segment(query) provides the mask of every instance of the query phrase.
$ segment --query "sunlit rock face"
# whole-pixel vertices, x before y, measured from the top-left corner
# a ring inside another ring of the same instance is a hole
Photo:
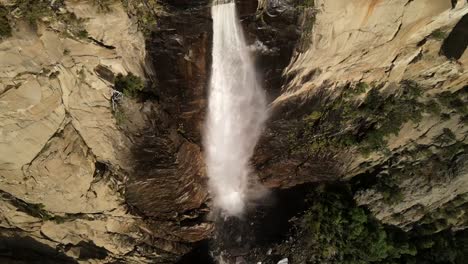
[[[0,41],[0,109],[0,166],[2,199],[1,204],[1,215],[2,237],[29,236],[38,243],[55,249],[58,245],[72,244],[74,249],[65,250],[61,253],[77,259],[76,253],[82,247],[80,242],[92,241],[110,257],[130,253],[133,249],[130,240],[143,234],[136,228],[141,224],[135,215],[128,213],[122,194],[123,178],[115,177],[111,169],[129,171],[130,140],[118,128],[110,106],[111,84],[94,71],[99,67],[109,69],[113,74],[131,72],[142,76],[145,52],[143,36],[136,31],[136,26],[128,19],[122,6],[115,5],[112,13],[100,15],[92,5],[81,3],[67,4],[68,9],[79,17],[87,16],[85,27],[91,36],[104,42],[113,49],[97,45],[89,41],[66,37],[58,33],[63,25],[59,22],[51,23],[48,28],[39,22],[36,30],[20,20],[12,36]],[[7,231],[21,227],[21,232],[14,234]]]
[[[302,37],[283,76],[284,82],[281,95],[271,104],[273,116],[255,154],[254,159],[260,177],[267,186],[285,187],[306,182],[327,182],[342,179],[362,182],[365,177],[377,182],[387,177],[396,188],[392,190],[402,196],[389,207],[387,194],[381,184],[370,184],[370,189],[358,193],[356,197],[360,204],[369,206],[380,220],[410,229],[413,224],[447,205],[467,192],[465,165],[462,161],[466,148],[467,129],[463,110],[444,105],[441,93],[452,94],[452,103],[466,104],[467,62],[466,39],[461,32],[468,10],[467,1],[438,1],[436,5],[431,1],[322,1],[318,0],[305,7],[304,15],[299,21],[303,28]],[[406,111],[388,111],[388,105],[397,103],[388,98],[402,98],[408,82],[415,84],[419,94],[415,104],[405,104]],[[369,133],[389,133],[384,135],[385,150],[362,154],[361,148],[368,138]],[[378,90],[387,106],[370,116],[360,110],[367,107],[369,90]],[[437,160],[446,161],[458,169],[451,171],[427,169],[441,165]],[[356,141],[340,143],[342,131],[349,131]],[[382,132],[389,124],[401,122],[394,133]],[[446,134],[450,134],[451,140],[441,145],[436,141]],[[415,114],[402,121],[395,119],[414,110]],[[438,114],[432,113],[427,108],[440,107],[442,112]],[[448,155],[444,149],[451,146],[455,149],[454,154]],[[449,46],[453,47],[453,55],[444,51]],[[352,95],[359,87],[366,87],[362,91]],[[425,164],[426,169],[418,168],[415,164]],[[387,117],[388,121],[379,120],[378,116]],[[414,168],[414,170],[402,169],[397,166]]]
[[[154,79],[153,67],[148,59],[144,37],[134,19],[119,2],[112,4],[108,12],[99,11],[97,7],[86,1],[65,1],[63,12],[74,14],[88,34],[79,38],[65,33],[64,20],[54,20],[46,25],[39,20],[35,29],[22,20],[15,21],[14,35],[0,40],[0,143],[1,237],[12,237],[6,243],[21,243],[14,236],[30,237],[39,244],[39,248],[47,259],[51,249],[61,248],[61,253],[73,259],[105,259],[109,261],[120,259],[130,262],[158,261],[175,262],[177,258],[190,250],[190,244],[208,237],[213,225],[204,221],[182,221],[196,218],[206,213],[207,192],[204,177],[204,165],[200,147],[182,134],[182,124],[175,117],[183,114],[170,111],[174,105],[169,96],[164,96],[165,100],[157,102],[154,95],[138,100],[127,97],[120,102],[125,113],[119,120],[113,107],[113,81],[116,75],[131,73],[144,79]],[[178,108],[187,111],[189,103],[181,100]],[[161,76],[161,87],[157,90],[164,94],[165,78]],[[87,250],[101,252],[96,256],[88,255]],[[182,63],[177,71],[187,74]],[[194,77],[188,74],[183,76],[190,82]],[[20,227],[22,232],[9,232]],[[189,64],[194,68],[202,64]],[[200,88],[201,99],[204,91]]]

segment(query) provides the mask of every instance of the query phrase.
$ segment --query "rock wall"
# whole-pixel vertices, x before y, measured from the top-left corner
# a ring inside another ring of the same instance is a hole
[[[114,2],[103,11],[91,1],[69,1],[56,8],[33,25],[15,16],[15,2],[2,2],[13,10],[10,17],[14,35],[0,41],[0,138],[1,242],[16,250],[27,250],[34,246],[44,258],[53,260],[49,250],[61,252],[57,263],[107,263],[118,260],[128,263],[171,262],[190,250],[190,244],[205,238],[213,228],[209,222],[190,221],[205,211],[196,211],[207,199],[200,148],[180,133],[179,123],[172,118],[173,113],[167,111],[170,99],[159,102],[149,95],[149,99],[124,97],[118,101],[121,113],[116,113],[114,79],[117,74],[133,74],[147,80],[147,87],[156,82],[151,60],[147,56],[146,41],[139,29],[138,20],[119,2]],[[0,258],[7,258],[8,253],[0,254]]]
[[[260,178],[269,186],[287,187],[306,182],[350,181],[360,187],[355,197],[361,205],[366,205],[383,222],[408,228],[432,212],[436,211],[467,193],[466,154],[467,133],[466,120],[466,100],[467,68],[466,36],[461,30],[465,22],[468,9],[466,1],[370,1],[316,1],[308,2],[299,21],[304,32],[289,65],[284,72],[284,82],[281,95],[272,102],[272,120],[258,149],[255,159]],[[416,86],[417,94],[411,99],[403,99],[410,90]],[[452,46],[456,57],[447,52],[447,46]],[[457,208],[466,211],[466,203],[462,202]],[[448,133],[450,140],[440,143]],[[364,151],[370,143],[373,149]],[[449,96],[452,103],[444,103]],[[463,227],[467,222],[457,221]],[[460,104],[458,110],[455,101]]]

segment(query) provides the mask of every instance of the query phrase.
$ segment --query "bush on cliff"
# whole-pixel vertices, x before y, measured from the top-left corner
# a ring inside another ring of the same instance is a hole
[[[404,232],[395,232],[383,225],[372,216],[368,211],[363,208],[356,206],[353,200],[346,189],[335,190],[328,188],[318,188],[309,196],[312,205],[302,219],[300,226],[308,238],[309,250],[319,255],[312,257],[319,262],[313,263],[345,263],[349,264],[364,263],[376,263],[399,258],[404,255],[412,256],[417,253],[415,246],[408,243],[408,239]]]
[[[18,11],[20,16],[28,21],[31,25],[36,26],[37,21],[46,16],[52,16],[53,12],[50,5],[50,1],[44,0],[16,0],[15,5]]]
[[[121,92],[125,95],[131,97],[137,97],[144,89],[145,88],[143,80],[139,77],[133,74],[134,73],[128,73],[130,74],[123,76],[125,75],[119,74],[117,75],[115,81],[115,88],[116,90]]]
[[[8,10],[4,7],[0,5],[0,39],[2,38],[11,36],[11,34],[12,30],[7,17],[8,13]]]

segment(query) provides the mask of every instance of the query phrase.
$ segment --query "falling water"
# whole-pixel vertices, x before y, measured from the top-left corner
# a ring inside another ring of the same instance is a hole
[[[243,212],[248,195],[249,183],[249,177],[251,173],[250,160],[260,135],[263,124],[266,118],[266,102],[264,93],[259,84],[253,64],[244,37],[241,26],[236,14],[236,7],[234,2],[223,0],[215,0],[212,7],[213,27],[213,51],[212,55],[213,61],[210,85],[209,104],[205,141],[207,166],[210,186],[214,200],[215,206],[221,209],[229,215],[238,215]]]

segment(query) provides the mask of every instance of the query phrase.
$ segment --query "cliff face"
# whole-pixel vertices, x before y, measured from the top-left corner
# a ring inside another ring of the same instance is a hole
[[[0,225],[1,258],[7,259],[19,251],[34,252],[24,258],[48,258],[59,263],[105,263],[119,260],[126,263],[175,262],[198,242],[210,237],[215,227],[207,218],[210,203],[207,190],[201,142],[210,64],[211,23],[209,1],[68,1],[61,4],[38,1],[42,16],[35,17],[17,1],[0,1],[7,12],[6,18],[12,30],[0,40]],[[299,1],[282,0],[278,1],[238,1],[242,20],[271,103],[271,117],[253,159],[260,180],[268,187],[287,189],[300,184],[345,181],[351,185],[355,202],[366,207],[382,222],[408,230],[424,225],[437,225],[437,229],[463,230],[467,224],[468,165],[467,160],[467,53],[468,4],[464,1],[398,0],[394,1],[364,0],[355,1],[331,0]],[[131,74],[144,80],[145,89],[117,91],[119,75],[127,77]]]
[[[302,50],[298,48],[284,73],[286,81],[281,94],[271,105],[275,114],[257,155],[260,176],[268,185],[284,187],[311,181],[349,180],[360,183],[356,198],[359,203],[367,206],[384,222],[407,228],[430,212],[465,194],[467,190],[466,154],[467,51],[466,29],[466,15],[468,7],[465,1],[439,1],[435,4],[429,1],[315,1],[313,5],[307,7],[313,18],[303,18]],[[389,192],[398,197],[389,200]]]
[[[99,259],[121,259],[126,262],[159,261],[173,260],[191,249],[186,244],[205,238],[211,229],[210,224],[199,221],[190,225],[190,219],[198,217],[198,210],[207,197],[202,178],[203,168],[199,146],[190,141],[178,132],[179,124],[171,118],[172,113],[167,113],[156,100],[142,100],[124,96],[122,100],[114,89],[115,75],[131,73],[142,78],[153,77],[151,60],[147,56],[145,39],[138,26],[137,18],[127,15],[132,12],[131,6],[126,9],[118,2],[111,4],[106,11],[101,10],[90,1],[66,1],[63,6],[54,9],[34,25],[15,17],[21,14],[15,3],[5,2],[5,6],[12,9],[9,18],[14,29],[11,35],[0,42],[1,135],[0,140],[1,210],[2,242],[7,243],[9,237],[30,237],[75,259],[86,261],[97,257],[87,251],[97,251]],[[25,242],[16,246],[30,249],[31,245]],[[187,219],[189,224],[180,224]]]

